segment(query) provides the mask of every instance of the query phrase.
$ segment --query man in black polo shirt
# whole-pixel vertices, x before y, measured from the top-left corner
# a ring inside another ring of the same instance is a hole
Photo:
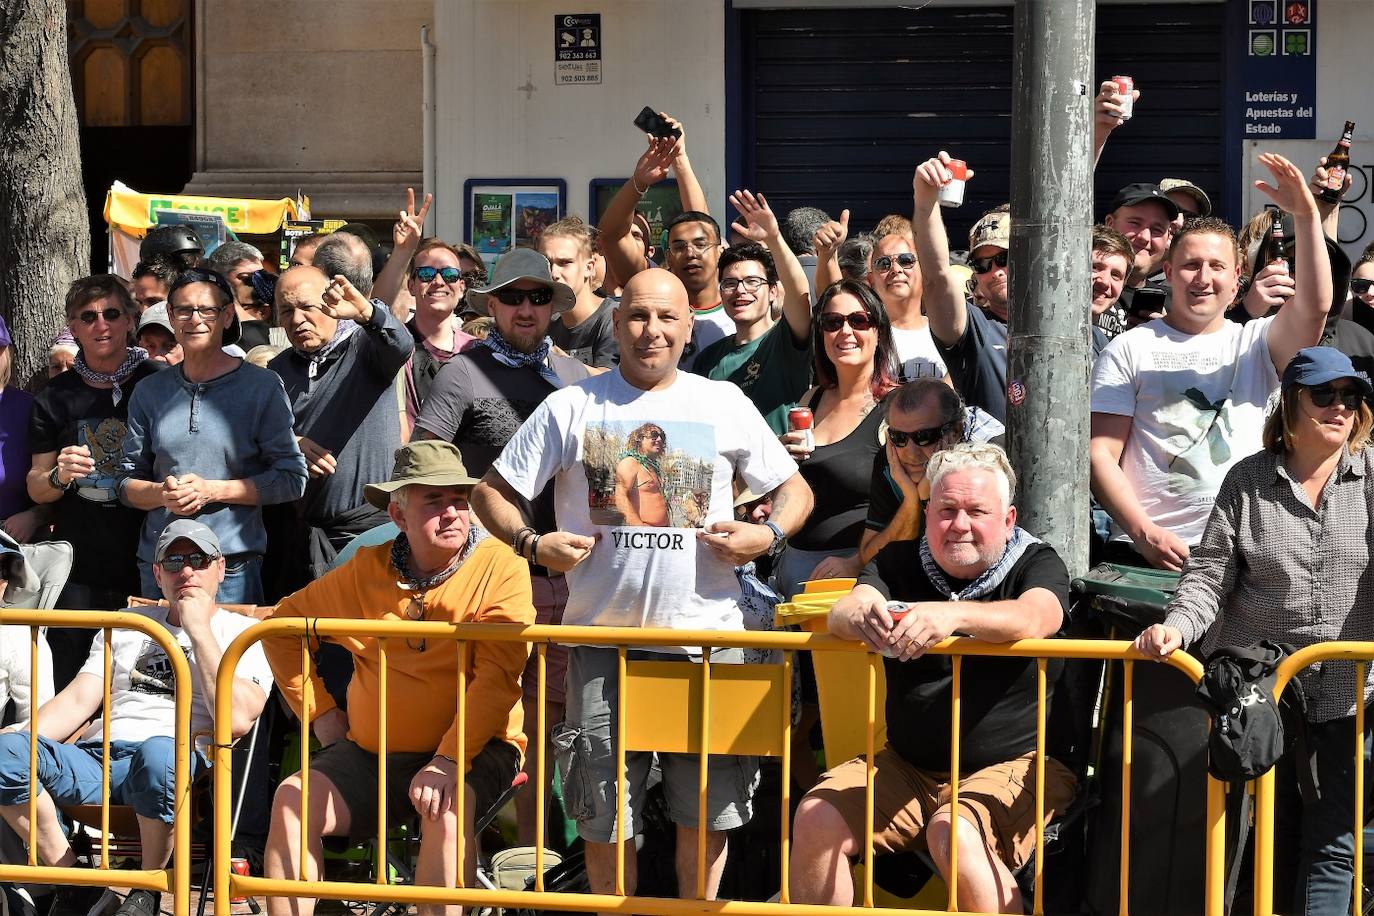
[[[493,268],[489,287],[479,296],[496,324],[486,339],[453,357],[438,373],[416,421],[417,436],[451,441],[459,447],[467,471],[477,478],[484,474],[522,424],[551,392],[591,376],[586,365],[570,357],[553,353],[548,331],[552,319],[575,304],[573,289],[553,279],[549,261],[537,251],[517,247],[502,255]],[[531,564],[531,583],[538,624],[560,624],[569,592],[563,575]],[[547,725],[550,730],[563,719],[566,649],[550,646],[547,652]],[[532,502],[519,506],[527,523],[540,532],[556,530],[552,487]],[[522,843],[534,844],[534,791],[517,795],[517,811]],[[533,657],[522,678],[526,723],[536,723],[537,661]],[[539,742],[531,739],[525,770],[533,780]]]
[[[973,443],[956,445],[933,456],[927,468],[932,487],[923,540],[889,543],[863,571],[855,589],[830,610],[829,628],[837,637],[860,640],[886,657],[888,745],[876,756],[873,832],[874,851],[887,853],[925,847],[948,882],[951,815],[949,803],[951,656],[924,654],[947,637],[957,634],[995,643],[1054,636],[1068,622],[1069,576],[1055,550],[1016,526],[1015,475],[1000,447]],[[1037,663],[1034,659],[970,656],[962,663],[959,801],[958,909],[979,912],[1024,912],[1013,873],[1034,851]],[[799,805],[789,878],[792,902],[853,906],[854,895],[849,861],[864,852],[866,761],[859,757],[829,771]],[[1071,802],[1076,782],[1067,768],[1051,758],[1045,766],[1044,807],[1046,820]],[[1061,665],[1051,660],[1047,676],[1052,684]],[[905,603],[905,614],[888,604],[891,599]]]
[[[1118,230],[1131,244],[1136,256],[1119,300],[1127,315],[1130,326],[1159,317],[1167,311],[1171,298],[1171,288],[1161,269],[1175,231],[1175,220],[1181,215],[1177,203],[1153,183],[1135,183],[1122,188],[1113,199],[1110,210],[1104,218],[1104,226]]]

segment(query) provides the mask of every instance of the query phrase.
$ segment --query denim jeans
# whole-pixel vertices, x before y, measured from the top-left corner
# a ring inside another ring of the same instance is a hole
[[[220,604],[261,604],[265,600],[261,576],[262,556],[257,554],[234,554],[226,557],[226,575],[218,590],[215,601]],[[164,596],[154,577],[152,566],[139,560],[139,568],[142,594],[144,598],[160,599]]]
[[[112,741],[110,761],[111,803],[131,805],[139,815],[172,824],[174,808],[174,739],[158,735],[142,742]],[[37,784],[60,804],[98,804],[101,799],[102,770],[101,761],[102,746],[98,741],[74,746],[39,737]],[[0,805],[24,805],[29,801],[29,734],[25,732],[0,733]],[[209,764],[199,752],[192,754],[190,773],[192,779]]]
[[[1350,912],[1352,896],[1354,840],[1352,828],[1356,795],[1354,781],[1354,716],[1308,726],[1308,741],[1315,763],[1318,799],[1303,805],[1300,835],[1301,856],[1295,912],[1341,916]],[[1371,734],[1367,727],[1363,740],[1367,794],[1370,774]]]

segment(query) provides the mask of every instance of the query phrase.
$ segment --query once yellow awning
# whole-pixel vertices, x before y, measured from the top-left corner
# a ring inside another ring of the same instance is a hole
[[[107,194],[104,210],[104,218],[108,224],[140,238],[157,223],[156,210],[177,210],[218,214],[231,232],[265,235],[277,233],[285,219],[298,219],[298,209],[295,201],[290,198],[266,200],[149,194],[137,192],[117,180]]]

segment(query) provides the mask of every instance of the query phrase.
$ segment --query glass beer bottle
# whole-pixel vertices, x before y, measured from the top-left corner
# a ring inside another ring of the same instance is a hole
[[[1318,196],[1322,200],[1328,203],[1338,203],[1343,195],[1345,178],[1350,162],[1350,148],[1356,122],[1346,121],[1342,135],[1333,151],[1326,158],[1327,181]]]

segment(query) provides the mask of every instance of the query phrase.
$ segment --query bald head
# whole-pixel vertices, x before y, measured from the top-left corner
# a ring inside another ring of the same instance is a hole
[[[275,303],[279,323],[285,330],[294,348],[307,353],[317,350],[332,338],[337,325],[336,319],[327,316],[320,309],[322,296],[329,282],[324,272],[315,266],[296,266],[282,273],[276,286]]]
[[[646,391],[670,385],[675,377],[677,364],[691,335],[693,319],[684,285],[674,274],[662,269],[654,268],[637,273],[625,286],[621,302],[613,316],[621,356],[620,371],[627,382]]]

